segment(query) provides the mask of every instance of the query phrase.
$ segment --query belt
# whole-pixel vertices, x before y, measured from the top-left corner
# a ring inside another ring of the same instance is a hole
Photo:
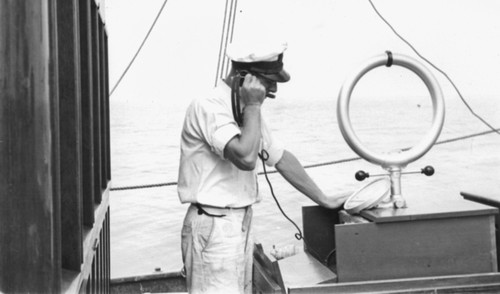
[[[235,208],[231,207],[223,207],[225,208],[205,205],[203,205],[199,203],[194,203],[194,204],[198,209],[198,215],[204,214],[208,216],[217,217],[224,217],[232,211],[235,211],[246,210],[249,206]]]

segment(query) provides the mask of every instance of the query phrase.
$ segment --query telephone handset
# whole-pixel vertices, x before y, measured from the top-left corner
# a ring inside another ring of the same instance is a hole
[[[241,111],[240,100],[240,93],[239,88],[243,85],[244,79],[247,73],[249,72],[245,71],[238,71],[236,76],[234,78],[232,83],[231,94],[231,99],[233,116],[235,120],[240,128],[243,124],[243,115]]]

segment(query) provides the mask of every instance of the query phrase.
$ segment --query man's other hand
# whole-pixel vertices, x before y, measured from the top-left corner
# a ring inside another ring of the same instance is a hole
[[[332,208],[332,209],[341,207],[345,202],[354,192],[353,191],[350,191],[346,192],[342,192],[332,195],[327,195],[325,200],[324,198],[324,206],[328,208]]]

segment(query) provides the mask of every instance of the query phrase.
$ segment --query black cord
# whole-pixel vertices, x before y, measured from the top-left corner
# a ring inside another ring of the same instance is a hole
[[[262,161],[264,174],[267,182],[269,186],[271,194],[275,201],[279,209],[285,218],[289,221],[294,225],[298,232],[294,235],[297,240],[304,240],[302,232],[298,226],[283,210],[281,206],[274,193],[273,187],[268,177],[266,169],[265,162],[269,159],[269,155],[267,151],[263,148],[262,151],[259,155],[259,156]]]
[[[286,219],[294,225],[298,232],[294,235],[297,240],[302,240],[309,251],[313,251],[314,254],[319,257],[320,255],[318,252],[314,251],[312,247],[308,245],[303,235],[301,230],[295,222],[285,213],[275,195],[271,181],[270,182],[266,168],[265,161],[269,160],[269,153],[263,148],[261,153],[259,153],[259,157],[262,161],[263,169],[263,173],[269,186],[271,194],[277,205],[280,211]],[[335,252],[334,248],[327,256],[323,262],[328,266],[330,258],[332,257]]]
[[[231,89],[231,103],[233,115],[233,117],[237,124],[241,127],[243,124],[243,116],[241,112],[240,99],[239,89],[240,87],[240,83],[242,83],[243,79],[244,78],[239,75],[238,75],[233,78]]]
[[[332,249],[326,257],[325,259],[325,263],[328,267],[330,263],[330,259],[332,256],[336,257],[335,252],[336,252],[336,248]],[[336,259],[335,262],[333,263],[336,263]]]

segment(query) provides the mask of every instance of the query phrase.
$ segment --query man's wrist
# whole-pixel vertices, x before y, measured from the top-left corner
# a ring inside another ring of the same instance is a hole
[[[256,103],[252,103],[254,104],[246,104],[243,108],[243,110],[253,108],[260,109],[261,105],[262,104]]]

